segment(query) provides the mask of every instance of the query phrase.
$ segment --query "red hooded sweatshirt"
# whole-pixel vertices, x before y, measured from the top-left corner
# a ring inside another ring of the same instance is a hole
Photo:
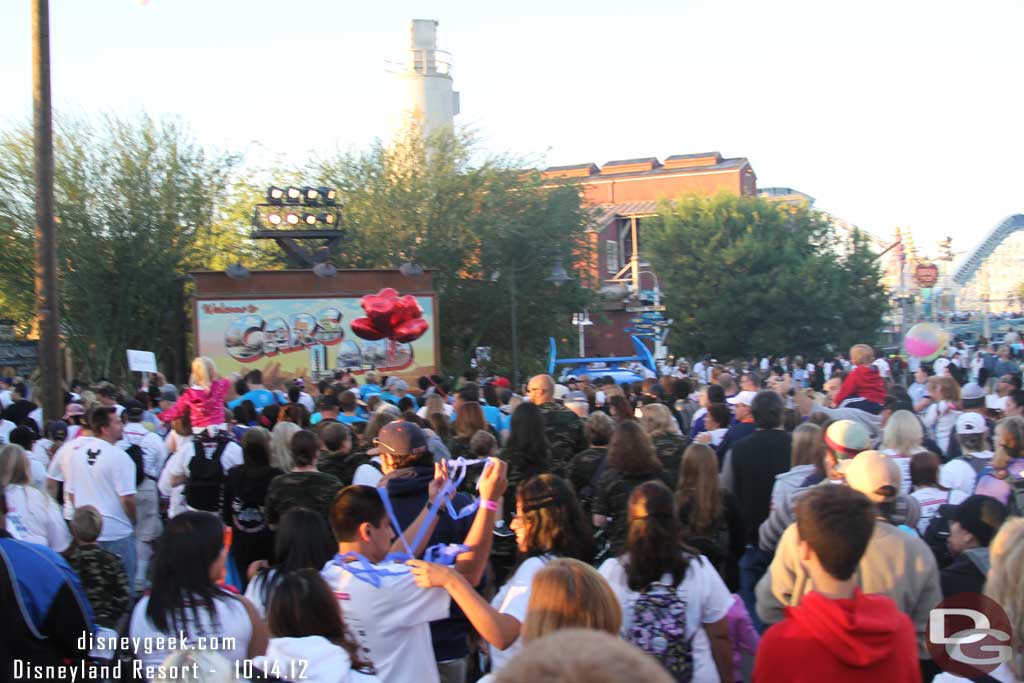
[[[755,683],[882,683],[921,683],[915,627],[909,617],[898,610],[893,600],[886,596],[862,593],[858,587],[852,599],[830,599],[813,591],[804,596],[799,606],[785,608],[785,619],[766,631],[757,652],[753,679]]]
[[[874,365],[857,366],[845,378],[834,400],[837,407],[845,400],[852,397],[857,397],[880,404],[884,403],[886,396],[885,383],[878,370]]]

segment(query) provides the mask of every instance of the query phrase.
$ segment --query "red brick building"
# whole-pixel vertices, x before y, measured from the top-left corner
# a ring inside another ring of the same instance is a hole
[[[584,201],[595,211],[595,221],[589,232],[595,260],[584,268],[592,282],[606,293],[601,315],[592,316],[596,324],[586,331],[586,355],[609,355],[632,354],[627,328],[631,326],[630,319],[653,305],[657,278],[643,258],[642,220],[656,213],[658,201],[688,194],[712,195],[721,192],[752,196],[757,194],[755,174],[747,158],[724,158],[717,152],[669,156],[663,163],[652,157],[608,162],[601,167],[591,163],[547,168],[542,172],[543,178],[565,180],[582,184]],[[630,267],[634,249],[634,223],[638,255],[634,267]],[[610,282],[618,276],[619,282]]]

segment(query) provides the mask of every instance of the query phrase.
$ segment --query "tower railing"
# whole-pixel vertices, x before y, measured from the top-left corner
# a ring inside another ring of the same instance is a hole
[[[384,60],[386,68],[390,73],[399,74],[436,75],[452,77],[452,58],[450,53],[442,50],[432,49],[409,49],[402,55]]]

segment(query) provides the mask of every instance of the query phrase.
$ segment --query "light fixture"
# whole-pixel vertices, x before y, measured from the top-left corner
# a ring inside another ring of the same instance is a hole
[[[307,186],[302,189],[303,195],[303,199],[306,205],[314,206],[319,204],[320,194],[317,188]]]
[[[558,287],[567,282],[571,279],[568,275],[563,265],[561,257],[555,261],[551,274],[546,279],[546,281],[551,283]]]
[[[232,279],[239,280],[248,278],[250,275],[250,270],[241,264],[237,262],[227,267],[225,272],[228,277]]]
[[[424,271],[423,266],[414,261],[404,263],[400,266],[399,270],[402,275],[406,277],[416,277],[422,275]]]
[[[335,189],[324,186],[317,188],[321,200],[324,205],[332,206],[337,203],[337,192]]]
[[[270,213],[267,217],[267,221],[272,225],[277,226],[281,224],[282,218],[281,214],[277,213]]]
[[[308,225],[315,225],[317,221],[316,215],[307,213],[302,216],[304,222]]]
[[[299,187],[289,186],[286,191],[285,201],[289,204],[297,204],[301,201],[303,194]]]
[[[294,213],[288,213],[286,216],[286,222],[291,225],[297,225],[299,222],[299,216]]]
[[[322,278],[332,278],[336,276],[337,271],[336,267],[329,263],[317,263],[313,268],[314,274]]]
[[[285,190],[275,186],[271,186],[267,191],[267,202],[270,204],[282,204],[285,196]]]
[[[336,218],[335,214],[331,213],[323,213],[318,216],[318,221],[326,225],[336,225]]]

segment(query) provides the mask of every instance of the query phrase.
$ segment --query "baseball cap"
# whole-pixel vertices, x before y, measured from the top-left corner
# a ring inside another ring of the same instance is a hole
[[[727,402],[733,405],[741,404],[750,407],[757,393],[753,391],[741,391],[733,397],[725,399]]]
[[[984,434],[987,430],[987,426],[984,417],[979,414],[970,412],[965,412],[960,414],[957,419],[955,428],[957,434]]]
[[[510,381],[504,377],[499,376],[495,377],[492,383],[496,386],[502,388],[510,388]]]
[[[971,382],[964,385],[961,390],[961,398],[962,406],[966,408],[975,407],[980,407],[984,406],[985,400],[985,391],[977,383]]]
[[[1006,507],[998,500],[989,496],[977,494],[967,498],[957,505],[942,505],[939,509],[939,514],[948,521],[955,521],[974,536],[982,546],[988,546],[1007,516]]]
[[[83,405],[76,403],[71,403],[66,406],[65,414],[62,419],[67,422],[70,417],[85,415],[86,411]]]
[[[844,474],[848,485],[866,495],[874,502],[879,503],[892,499],[898,492],[901,481],[901,472],[897,464],[883,453],[873,450],[864,450],[851,459],[844,462],[841,470]]]
[[[565,398],[565,403],[587,403],[588,401],[587,397],[585,393],[581,391],[569,391]]]
[[[837,420],[830,425],[826,431],[824,439],[827,445],[834,453],[839,461],[838,470],[843,472],[842,465],[870,447],[870,435],[867,429],[860,423],[850,420]]]
[[[124,403],[124,408],[123,412],[127,418],[140,418],[145,410],[143,405],[141,402],[134,400],[129,400]]]
[[[564,401],[567,395],[569,394],[569,390],[567,386],[560,384],[555,384],[553,395],[555,400]]]
[[[405,421],[396,421],[384,425],[381,429],[373,443],[374,447],[366,452],[371,455],[386,454],[400,456],[422,453],[428,449],[425,433],[416,425]]]
[[[398,390],[407,391],[409,387],[406,381],[397,377],[390,377],[385,385],[385,389],[389,391]]]

